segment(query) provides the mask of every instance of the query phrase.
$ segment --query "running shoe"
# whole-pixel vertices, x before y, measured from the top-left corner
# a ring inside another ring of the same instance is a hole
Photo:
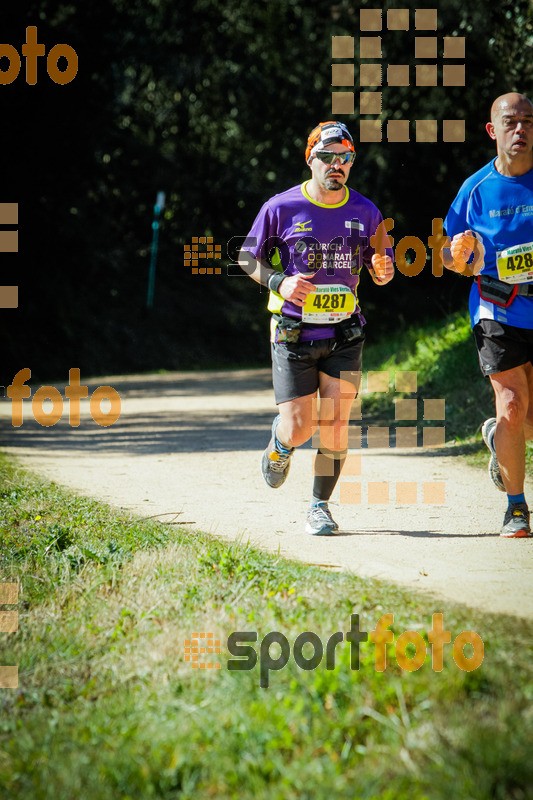
[[[482,437],[491,454],[488,466],[488,470],[492,481],[499,490],[503,492],[506,492],[496,454],[494,443],[494,435],[496,427],[496,418],[490,418],[485,421],[482,427]]]
[[[306,533],[313,535],[333,535],[339,528],[338,524],[334,521],[329,510],[327,502],[323,501],[314,506],[309,509],[306,525]]]
[[[526,503],[517,503],[509,506],[505,514],[503,525],[500,536],[510,538],[522,538],[531,536],[529,521],[530,514]]]
[[[291,448],[286,451],[280,449],[280,444],[276,438],[276,430],[280,420],[280,415],[277,415],[273,422],[271,439],[268,446],[264,452],[262,458],[261,467],[263,476],[268,485],[272,488],[279,488],[285,481],[290,468],[290,458],[295,448]]]

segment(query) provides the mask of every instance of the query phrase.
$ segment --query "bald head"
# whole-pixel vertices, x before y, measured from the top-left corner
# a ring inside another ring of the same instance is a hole
[[[500,119],[505,113],[519,109],[533,115],[533,104],[525,95],[515,92],[511,92],[502,95],[495,99],[491,107],[491,122],[494,123]]]
[[[533,105],[526,95],[515,92],[511,92],[502,95],[495,99],[491,108],[491,121],[486,124],[486,129],[490,137],[496,142],[497,150],[497,158],[495,162],[495,167],[501,174],[509,176],[516,176],[524,174],[533,168]]]

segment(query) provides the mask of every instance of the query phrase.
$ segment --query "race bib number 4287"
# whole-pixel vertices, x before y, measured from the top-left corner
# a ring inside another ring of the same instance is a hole
[[[523,283],[533,280],[533,242],[514,246],[496,253],[498,274],[500,280],[510,283]]]
[[[309,323],[318,324],[334,323],[349,317],[355,312],[356,300],[354,293],[347,287],[343,285],[331,285],[318,286],[307,297],[302,312],[302,320]]]

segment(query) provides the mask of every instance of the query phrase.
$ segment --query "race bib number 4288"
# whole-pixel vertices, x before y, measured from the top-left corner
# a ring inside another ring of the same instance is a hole
[[[349,317],[355,312],[356,300],[354,293],[345,285],[329,285],[319,286],[307,296],[302,312],[302,320],[309,323],[318,324],[334,323]]]
[[[513,246],[503,251],[497,252],[497,266],[499,279],[509,283],[523,283],[533,280],[533,242]]]

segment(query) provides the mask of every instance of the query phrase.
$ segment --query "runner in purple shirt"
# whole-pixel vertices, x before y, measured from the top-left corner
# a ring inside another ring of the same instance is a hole
[[[329,512],[328,503],[346,458],[350,409],[360,385],[365,320],[361,312],[358,296],[360,271],[364,265],[377,285],[388,283],[394,275],[393,253],[379,227],[383,217],[376,206],[361,194],[345,186],[355,155],[352,137],[343,122],[321,122],[309,135],[305,157],[311,170],[311,179],[268,200],[261,209],[242,248],[238,261],[252,279],[270,289],[268,308],[272,312],[271,341],[274,392],[279,411],[273,422],[271,440],[262,457],[262,474],[270,487],[278,488],[286,481],[293,449],[309,440],[319,424],[320,443],[314,464],[313,492],[307,517],[306,532],[317,535],[332,535],[339,529]],[[317,411],[317,394],[321,401]]]

